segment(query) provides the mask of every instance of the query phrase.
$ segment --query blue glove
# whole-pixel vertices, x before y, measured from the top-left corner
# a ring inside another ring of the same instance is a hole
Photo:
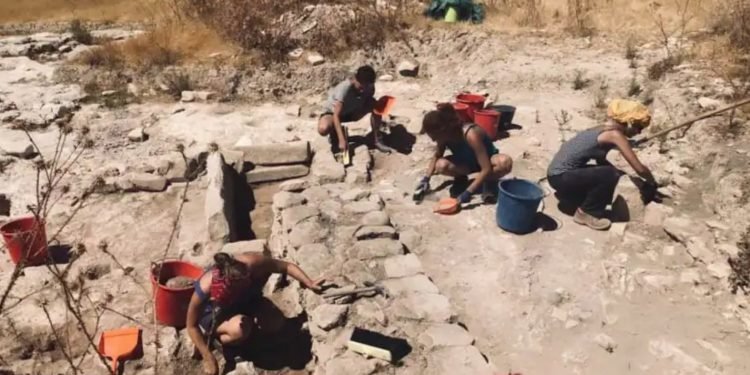
[[[457,199],[458,199],[459,203],[463,204],[468,203],[471,199],[471,195],[472,195],[469,191],[465,191],[459,195]]]

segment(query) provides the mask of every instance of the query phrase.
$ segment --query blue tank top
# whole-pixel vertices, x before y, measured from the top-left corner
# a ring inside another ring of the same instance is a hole
[[[461,141],[446,143],[446,147],[450,150],[453,155],[461,160],[476,160],[476,155],[466,139],[469,131],[479,126],[475,124],[469,124],[464,127],[464,136]],[[498,151],[489,137],[483,130],[482,133],[482,142],[488,155],[491,156],[498,154]]]

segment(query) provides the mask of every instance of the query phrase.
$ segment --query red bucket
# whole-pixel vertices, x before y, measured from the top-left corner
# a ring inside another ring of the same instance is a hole
[[[193,286],[182,288],[170,288],[165,285],[167,281],[175,277],[182,276],[195,280],[198,280],[204,272],[201,268],[191,263],[177,260],[169,260],[159,264],[153,264],[151,272],[151,282],[154,295],[156,320],[161,324],[177,328],[185,328],[188,306],[194,291]]]
[[[468,114],[470,106],[464,103],[452,103],[454,109],[457,113],[462,122],[466,123],[471,121],[471,119]]]
[[[492,110],[479,110],[474,113],[474,122],[482,128],[491,140],[495,140],[497,137],[500,114],[499,112]]]
[[[40,223],[35,216],[26,216],[13,219],[0,226],[0,231],[7,247],[11,259],[16,265],[23,261],[25,266],[35,266],[45,264],[48,258],[48,252],[46,232],[44,222]]]
[[[470,107],[467,112],[470,120],[474,120],[474,112],[483,109],[486,100],[485,96],[477,94],[460,94],[456,96],[456,101],[460,103],[466,104]]]

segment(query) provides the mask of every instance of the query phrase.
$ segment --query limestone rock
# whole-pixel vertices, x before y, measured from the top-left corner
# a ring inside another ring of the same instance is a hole
[[[669,217],[663,221],[663,230],[671,237],[683,244],[687,242],[688,238],[694,234],[698,228],[693,221],[686,217]]]
[[[621,177],[615,191],[615,199],[612,205],[612,211],[615,218],[623,221],[640,220],[643,216],[645,208],[640,189],[630,176],[624,175],[626,176]]]
[[[197,99],[196,98],[195,92],[191,91],[182,91],[181,94],[181,101],[184,102],[193,102]]]
[[[11,208],[11,202],[9,198],[4,194],[0,194],[0,216],[10,216]]]
[[[353,201],[358,201],[363,199],[369,197],[370,193],[369,191],[359,188],[355,188],[346,192],[341,195],[341,200],[346,202]]]
[[[627,223],[613,223],[610,229],[608,234],[610,239],[617,241],[621,240],[624,238],[627,227]]]
[[[387,279],[382,281],[383,286],[391,296],[397,296],[410,293],[415,293],[438,294],[439,291],[436,285],[426,276],[422,274],[412,276],[399,278]]]
[[[161,176],[151,174],[143,173],[134,173],[128,175],[128,179],[133,186],[135,190],[141,191],[152,192],[160,192],[165,190],[168,183],[167,179]]]
[[[699,271],[695,269],[686,269],[681,272],[680,277],[680,282],[683,283],[693,284],[696,285],[701,283],[702,281],[701,275]]]
[[[285,114],[286,114],[293,117],[299,117],[301,112],[301,106],[297,104],[293,104],[288,106],[285,108]]]
[[[429,326],[419,337],[419,343],[428,349],[458,346],[466,346],[473,345],[474,341],[474,337],[469,334],[464,328],[456,324],[437,324]]]
[[[617,347],[617,343],[609,336],[603,333],[599,333],[601,334],[596,335],[593,340],[603,349],[611,354]]]
[[[343,165],[335,161],[332,157],[328,158],[324,156],[316,156],[313,162],[312,171],[313,177],[320,185],[340,182],[344,181],[346,175],[346,171]]]
[[[358,230],[355,234],[356,239],[360,241],[366,240],[377,239],[397,239],[398,235],[396,231],[393,227],[387,226],[364,226]]]
[[[373,159],[371,154],[369,150],[366,146],[363,145],[356,148],[355,147],[354,154],[352,159],[352,163],[355,168],[364,168],[366,172],[372,168],[373,164]]]
[[[332,258],[333,256],[326,246],[322,244],[305,244],[300,247],[294,256],[294,258],[298,265],[309,275],[316,275],[310,277],[318,277],[317,275],[324,275],[331,267],[334,263]]]
[[[143,127],[138,127],[134,129],[129,133],[128,134],[128,139],[132,142],[142,142],[146,141],[148,137]]]
[[[345,180],[346,183],[352,185],[360,184],[364,184],[370,181],[370,174],[368,169],[358,166],[354,166],[346,170],[347,174]]]
[[[281,210],[305,204],[308,200],[301,194],[297,193],[293,193],[282,191],[274,195],[272,205],[274,209]]]
[[[319,206],[321,213],[324,217],[332,222],[338,221],[342,206],[339,202],[332,199],[330,199],[321,203]]]
[[[240,241],[236,242],[228,243],[223,246],[221,251],[234,256],[249,252],[264,254],[268,253],[268,245],[267,240],[263,239],[256,239],[258,240]]]
[[[719,100],[707,97],[702,97],[698,99],[698,103],[701,108],[705,110],[713,110],[719,108],[723,103]]]
[[[30,159],[34,157],[37,153],[35,148],[30,141],[8,141],[0,140],[0,155],[5,155],[25,159]]]
[[[378,362],[372,359],[368,359],[362,356],[357,355],[353,353],[347,353],[342,356],[331,359],[325,365],[325,375],[370,375],[375,373],[378,369]]]
[[[394,80],[394,79],[393,75],[389,74],[384,74],[379,77],[378,80],[384,82],[390,82]]]
[[[717,260],[717,256],[716,252],[709,248],[709,244],[707,242],[705,238],[697,237],[690,237],[685,245],[687,249],[688,254],[695,259],[700,261],[706,264],[710,264]]]
[[[403,254],[403,246],[399,241],[388,239],[374,239],[376,240],[361,241],[357,242],[352,249],[353,254],[352,255],[355,259],[365,260],[385,257],[399,255]]]
[[[297,206],[287,209],[282,212],[282,220],[283,226],[289,230],[293,228],[298,224],[308,219],[317,217],[321,214],[318,209],[314,207],[305,205],[301,206]]]
[[[316,202],[321,202],[325,201],[329,199],[329,193],[327,189],[321,186],[315,186],[308,188],[301,193],[307,198],[308,202],[312,204]]]
[[[247,361],[243,361],[238,363],[233,371],[227,373],[227,375],[256,375],[258,374],[252,362]]]
[[[381,210],[381,205],[377,203],[369,201],[358,201],[360,202],[355,202],[344,205],[344,210],[351,213],[361,214],[365,214],[367,213]]]
[[[655,226],[662,226],[664,221],[673,214],[674,210],[670,207],[665,205],[654,202],[650,202],[645,208],[644,215],[644,223],[648,225]]]
[[[350,259],[343,264],[342,269],[342,275],[348,280],[352,283],[358,285],[364,285],[368,283],[373,283],[377,281],[376,277],[372,273],[363,262],[358,260]]]
[[[246,174],[246,181],[251,184],[256,183],[279,181],[306,176],[309,172],[309,168],[304,165],[290,165],[286,166],[266,167],[257,167]]]
[[[387,318],[382,308],[376,303],[369,300],[363,299],[358,301],[355,306],[356,310],[356,314],[361,318],[376,322],[382,326],[386,326],[388,322]]]
[[[312,322],[324,330],[330,330],[343,324],[349,309],[348,305],[323,304],[314,309],[311,313]]]
[[[208,185],[206,189],[205,202],[204,206],[209,236],[209,240],[228,242],[231,234],[234,202],[234,192],[231,181],[227,175],[228,167],[225,163],[222,155],[217,152],[213,152],[208,156],[207,163],[207,177]]]
[[[208,91],[196,91],[194,92],[196,99],[197,99],[205,102],[214,99],[216,95],[214,92]]]
[[[400,318],[411,320],[439,323],[448,322],[453,316],[452,310],[449,301],[445,296],[438,294],[408,293],[398,298],[392,307],[394,315]]]
[[[708,265],[707,269],[710,275],[717,279],[727,279],[730,275],[732,271],[731,267],[729,265],[726,261],[719,261]]]
[[[303,164],[308,162],[310,158],[310,149],[309,142],[303,141],[256,145],[246,145],[240,140],[234,147],[235,150],[244,152],[245,161],[250,162],[256,165],[269,166],[297,164]]]
[[[318,53],[310,52],[312,53],[308,53],[307,60],[311,65],[316,66],[323,64],[326,61],[324,57]]]
[[[363,216],[361,220],[361,224],[365,226],[386,226],[390,225],[390,219],[387,213],[380,211],[375,211],[367,213]]]
[[[455,346],[451,347],[438,348],[430,353],[427,358],[427,368],[423,374],[460,374],[483,375],[495,375],[493,368],[489,365],[476,347],[472,346]]]
[[[293,180],[289,180],[284,182],[279,185],[280,190],[288,192],[301,192],[309,187],[309,182],[305,180],[299,179],[295,179]]]
[[[329,234],[329,230],[325,227],[322,226],[319,220],[315,219],[316,220],[307,220],[295,226],[291,231],[288,237],[290,243],[293,247],[297,248],[306,244],[321,243]]]
[[[411,229],[400,232],[399,237],[400,240],[409,252],[416,252],[421,242],[421,234],[416,231],[412,229]]]
[[[384,266],[386,277],[391,278],[396,278],[416,275],[417,274],[423,273],[422,265],[418,258],[413,254],[407,254],[387,258],[384,262]]]
[[[419,70],[419,63],[415,61],[411,60],[403,60],[398,64],[397,69],[400,75],[407,77],[417,77]]]

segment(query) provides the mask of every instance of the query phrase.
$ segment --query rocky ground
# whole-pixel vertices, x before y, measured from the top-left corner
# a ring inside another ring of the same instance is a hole
[[[411,193],[432,151],[429,139],[417,135],[423,114],[463,90],[487,93],[493,102],[517,106],[515,125],[496,145],[514,158],[515,177],[538,180],[563,139],[596,124],[602,113],[596,102],[627,95],[634,76],[644,89],[640,99],[654,98],[655,126],[665,126],[728,100],[729,89],[698,62],[683,64],[661,81],[647,81],[645,67],[664,56],[658,45],[642,45],[634,66],[607,38],[575,39],[445,30],[419,32],[405,43],[395,43],[373,59],[381,72],[377,93],[393,95],[398,101],[384,138],[400,152],[386,156],[358,146],[351,168],[338,165],[315,130],[315,114],[330,79],[368,59],[360,54],[345,63],[327,62],[313,66],[303,61],[288,80],[308,83],[286,85],[282,102],[216,102],[225,95],[211,87],[184,94],[179,102],[145,98],[123,106],[108,106],[107,98],[119,93],[97,92],[93,101],[71,77],[66,61],[79,49],[66,35],[46,34],[0,39],[0,81],[0,191],[10,202],[8,215],[23,215],[35,201],[35,153],[55,154],[59,128],[87,129],[92,144],[61,184],[69,187],[47,220],[50,234],[75,213],[59,237],[61,244],[83,243],[87,249],[69,269],[90,332],[136,324],[143,328],[144,358],[126,363],[126,373],[198,373],[199,363],[191,361],[183,332],[153,327],[149,279],[150,263],[165,256],[184,258],[205,266],[217,249],[264,251],[299,263],[314,277],[322,274],[342,288],[372,282],[384,284],[387,294],[342,301],[324,301],[293,284],[271,281],[266,292],[288,319],[291,340],[262,344],[234,373],[399,374],[596,373],[747,374],[750,321],[747,297],[730,293],[727,258],[740,252],[736,244],[748,226],[748,151],[747,118],[739,115],[731,127],[727,118],[712,119],[643,148],[638,154],[655,172],[668,199],[644,207],[634,186],[624,179],[618,191],[630,208],[631,220],[600,234],[578,226],[558,209],[554,195],[546,197],[544,213],[552,224],[524,237],[505,233],[495,225],[495,206],[474,205],[453,217],[432,214],[433,199],[448,194],[444,188],[419,206],[411,202]],[[78,360],[88,344],[63,304],[58,285],[45,267],[27,268],[10,294],[1,323],[0,369],[19,374],[53,374],[69,367],[65,352]],[[406,339],[413,349],[400,366],[356,355],[342,345],[355,326]],[[420,64],[418,77],[400,76],[397,62],[406,56]],[[253,98],[273,98],[273,78],[263,79]],[[7,258],[0,262],[0,285],[8,285],[14,267]],[[105,371],[90,354],[81,360],[84,374]],[[57,343],[39,301],[45,301],[54,328],[68,339]],[[367,135],[367,120],[350,127],[355,142]],[[123,90],[134,96],[152,89],[139,82]],[[572,85],[579,70],[588,83],[577,90]],[[96,193],[86,200],[82,192],[97,181]],[[252,88],[258,74],[246,74],[243,83]],[[72,134],[63,152],[75,147]],[[36,148],[21,128],[30,129]]]

